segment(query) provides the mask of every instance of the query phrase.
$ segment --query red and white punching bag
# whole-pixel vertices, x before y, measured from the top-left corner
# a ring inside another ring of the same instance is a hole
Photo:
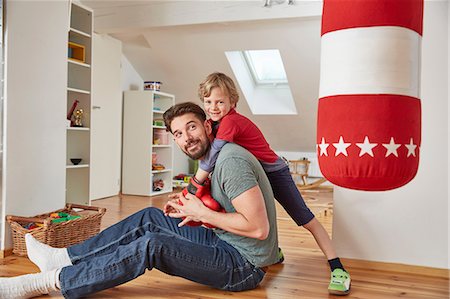
[[[420,72],[421,40],[423,16],[423,0],[324,0],[322,23],[320,90],[319,94],[317,140],[317,151],[321,172],[333,184],[352,189],[372,191],[390,190],[404,185],[414,178],[418,168],[421,137]]]

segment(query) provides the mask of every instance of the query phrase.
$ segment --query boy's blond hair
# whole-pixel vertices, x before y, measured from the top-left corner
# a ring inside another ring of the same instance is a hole
[[[239,100],[239,95],[236,87],[232,79],[223,73],[216,72],[207,76],[205,80],[199,85],[198,94],[203,103],[205,97],[209,97],[213,88],[218,87],[230,98],[230,103],[236,105]]]

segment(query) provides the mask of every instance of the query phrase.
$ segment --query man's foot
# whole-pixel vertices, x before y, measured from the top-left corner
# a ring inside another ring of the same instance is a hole
[[[331,280],[329,285],[328,290],[330,294],[339,295],[346,295],[350,293],[351,283],[351,279],[349,273],[343,270],[344,269],[336,268],[331,274]]]
[[[72,265],[71,261],[66,248],[54,248],[42,243],[37,240],[30,234],[25,234],[25,240],[27,249],[27,253],[28,257],[33,263],[37,265],[42,272],[49,271],[61,268]]]
[[[59,277],[60,269],[51,271],[12,277],[4,277],[0,278],[0,299],[8,299],[29,298],[39,296],[43,294],[48,294],[53,291],[59,291],[60,287],[59,282]]]

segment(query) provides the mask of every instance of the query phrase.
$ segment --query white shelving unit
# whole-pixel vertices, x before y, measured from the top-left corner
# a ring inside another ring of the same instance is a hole
[[[161,131],[167,129],[163,126],[154,124],[154,120],[162,120],[163,113],[174,104],[175,98],[173,95],[156,91],[125,91],[124,96],[123,143],[122,172],[122,193],[134,195],[151,196],[165,193],[172,192],[173,162],[173,142],[169,132],[167,143],[156,139],[158,129]],[[157,164],[163,165],[165,169],[159,170],[153,170],[152,165],[152,159],[153,155],[157,155]],[[161,179],[164,184],[162,190],[156,190],[153,183]]]
[[[86,205],[90,204],[89,194],[90,158],[90,129],[91,121],[90,116],[91,110],[92,70],[91,66],[92,52],[93,12],[88,8],[78,3],[72,2],[70,13],[70,26],[68,34],[68,41],[84,47],[84,60],[75,58],[68,57],[67,62],[68,69],[67,90],[67,112],[69,112],[74,102],[78,101],[77,109],[83,109],[82,127],[68,126],[66,131],[67,141],[66,164],[66,202],[82,204]],[[71,158],[80,158],[83,160],[77,165],[73,165]]]

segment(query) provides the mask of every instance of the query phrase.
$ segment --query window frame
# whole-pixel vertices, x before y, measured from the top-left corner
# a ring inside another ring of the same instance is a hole
[[[286,72],[284,68],[284,65],[282,60],[281,55],[278,49],[269,49],[267,50],[246,50],[242,51],[242,53],[245,63],[252,78],[255,84],[255,85],[263,87],[266,86],[266,87],[271,86],[286,86],[289,84],[287,78]],[[256,69],[254,65],[253,60],[250,53],[253,51],[277,51],[280,57],[281,61],[281,66],[284,73],[286,79],[276,80],[263,80],[259,79]]]

